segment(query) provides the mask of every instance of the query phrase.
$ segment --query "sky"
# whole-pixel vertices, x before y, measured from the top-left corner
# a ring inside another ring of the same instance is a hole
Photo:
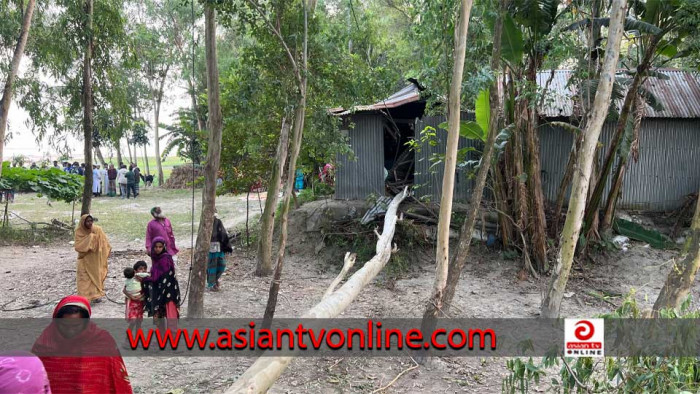
[[[12,137],[5,146],[2,159],[9,162],[14,155],[24,155],[29,159],[29,163],[40,160],[48,156],[50,161],[56,160],[58,156],[57,150],[49,146],[48,142],[37,143],[36,138],[29,127],[27,127],[28,113],[17,105],[17,96],[15,95],[11,104],[8,120],[8,132],[12,131]],[[175,121],[175,113],[178,108],[191,106],[191,101],[188,97],[185,87],[180,85],[185,83],[179,81],[164,89],[164,99],[161,108],[160,123],[171,124]],[[79,159],[83,157],[83,140],[67,135],[66,140],[74,159]],[[155,156],[155,148],[152,142],[147,149],[149,156]],[[122,155],[128,155],[125,142],[122,140]],[[110,154],[108,149],[103,148],[102,153],[106,160]],[[152,130],[149,134],[149,140],[153,142],[153,133]],[[168,140],[161,140],[161,150]],[[149,113],[149,120],[153,120],[153,114]],[[24,71],[21,66],[20,73]],[[143,154],[140,150],[139,157]],[[112,153],[116,158],[116,152]],[[27,62],[26,57],[23,62]],[[171,151],[171,155],[176,153]],[[161,128],[161,136],[163,131]]]

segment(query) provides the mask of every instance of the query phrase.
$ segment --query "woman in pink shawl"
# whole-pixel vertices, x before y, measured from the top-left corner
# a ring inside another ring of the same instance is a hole
[[[0,394],[32,393],[41,394],[51,394],[51,390],[47,374],[41,360],[37,357],[30,353],[18,351],[6,354],[0,354]]]
[[[176,256],[179,250],[177,248],[175,244],[175,239],[171,223],[164,215],[160,207],[153,207],[150,212],[153,218],[147,225],[145,241],[146,252],[150,254],[152,249],[153,243],[156,237],[160,237],[164,239],[166,248],[170,256],[172,256],[174,261],[177,261]]]

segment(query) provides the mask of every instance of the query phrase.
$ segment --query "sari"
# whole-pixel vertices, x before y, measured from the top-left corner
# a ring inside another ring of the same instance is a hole
[[[78,252],[77,269],[77,286],[78,294],[86,298],[90,301],[105,296],[104,285],[108,270],[108,266],[107,259],[111,251],[111,246],[105,234],[100,226],[93,224],[92,229],[88,230],[85,226],[85,221],[90,215],[86,214],[81,216],[80,223],[75,233],[75,239],[74,250]]]
[[[89,394],[108,393],[133,393],[127,371],[118,349],[115,341],[107,331],[100,328],[89,320],[83,330],[72,338],[67,338],[62,335],[59,329],[56,318],[60,309],[68,305],[75,305],[87,311],[90,317],[91,311],[88,299],[80,296],[68,296],[61,300],[54,310],[52,323],[44,330],[34,344],[32,352],[38,356],[43,363],[47,373],[52,394],[73,393]]]
[[[152,262],[151,267],[150,276],[143,279],[144,292],[146,295],[146,305],[149,317],[153,315],[155,323],[160,326],[164,317],[167,330],[177,331],[177,320],[179,317],[179,306],[181,299],[179,285],[175,273],[175,265],[172,257],[167,250],[165,238],[158,236],[153,239],[151,249],[151,256]],[[164,249],[160,254],[156,254],[154,249],[155,243],[163,243]]]

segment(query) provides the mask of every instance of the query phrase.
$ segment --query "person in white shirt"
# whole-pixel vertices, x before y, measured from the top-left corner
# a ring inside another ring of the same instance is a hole
[[[120,189],[120,194],[122,199],[125,199],[127,196],[127,181],[126,174],[128,171],[126,168],[126,166],[122,164],[121,168],[118,170],[117,177],[117,182],[119,183]]]

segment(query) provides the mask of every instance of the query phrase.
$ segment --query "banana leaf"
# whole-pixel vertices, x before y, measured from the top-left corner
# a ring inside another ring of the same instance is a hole
[[[631,239],[647,243],[652,247],[659,249],[669,249],[675,247],[674,242],[668,237],[655,230],[648,229],[637,223],[620,218],[616,218],[613,223],[613,230],[620,234],[628,237]]]

